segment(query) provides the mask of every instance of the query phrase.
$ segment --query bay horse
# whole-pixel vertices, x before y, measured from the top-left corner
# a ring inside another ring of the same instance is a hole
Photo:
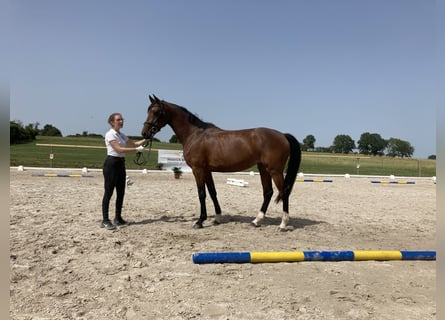
[[[214,206],[216,215],[214,223],[218,225],[221,221],[221,208],[218,202],[212,172],[235,172],[245,170],[256,164],[260,174],[263,191],[263,203],[257,216],[251,223],[258,227],[264,218],[273,193],[272,179],[278,191],[276,202],[283,201],[283,212],[280,230],[285,231],[289,220],[289,197],[296,179],[301,160],[301,152],[300,145],[296,138],[290,134],[284,134],[276,130],[267,128],[256,128],[240,130],[224,130],[211,123],[204,122],[185,108],[150,95],[149,98],[151,103],[148,108],[148,114],[141,133],[144,138],[151,140],[164,126],[168,125],[172,128],[183,147],[183,156],[186,162],[191,168],[196,182],[200,204],[200,216],[193,228],[203,228],[203,222],[207,219],[206,198],[206,185]],[[286,176],[283,174],[287,160],[288,164]]]

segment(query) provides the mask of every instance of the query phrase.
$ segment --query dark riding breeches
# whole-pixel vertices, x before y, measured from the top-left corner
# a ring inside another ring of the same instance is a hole
[[[104,193],[102,202],[102,206],[103,220],[109,220],[109,204],[115,188],[116,188],[116,200],[115,209],[116,217],[120,217],[121,215],[123,203],[125,192],[126,183],[126,179],[125,158],[109,156],[107,156],[104,162],[103,168],[104,184]]]

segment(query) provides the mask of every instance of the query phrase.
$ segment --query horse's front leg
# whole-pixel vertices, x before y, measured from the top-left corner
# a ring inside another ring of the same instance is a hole
[[[193,228],[197,229],[202,228],[203,228],[203,223],[207,218],[206,202],[205,180],[205,172],[202,171],[204,170],[192,169],[193,172],[197,186],[198,195],[200,203],[200,216],[196,223],[194,224]]]
[[[219,224],[222,222],[221,219],[221,212],[222,212],[217,198],[217,194],[214,182],[212,175],[213,174],[209,171],[206,176],[206,182],[205,182],[211,198],[213,202],[215,209],[216,216],[215,217],[214,224]]]

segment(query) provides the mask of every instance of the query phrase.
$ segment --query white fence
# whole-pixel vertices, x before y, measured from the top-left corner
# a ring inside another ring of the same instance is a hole
[[[183,151],[181,150],[169,150],[159,149],[158,152],[158,164],[162,165],[162,170],[167,170],[172,171],[170,170],[174,167],[179,167],[184,172],[192,172],[191,168],[187,165],[183,157]]]

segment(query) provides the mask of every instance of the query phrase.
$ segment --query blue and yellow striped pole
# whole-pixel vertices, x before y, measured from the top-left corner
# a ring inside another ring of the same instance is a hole
[[[401,260],[436,260],[436,251],[399,251],[357,250],[355,251],[307,251],[285,252],[218,252],[198,253],[192,254],[192,259],[195,264],[226,263],[266,263],[289,262],[318,261],[364,261],[373,260],[378,261]]]
[[[372,180],[371,183],[376,184],[415,184],[415,181],[386,181]]]
[[[79,177],[77,178],[84,177],[95,177],[91,175],[73,174],[63,174],[49,173],[45,173],[43,174],[32,174],[32,176],[41,177]]]
[[[334,181],[330,179],[297,179],[296,182],[324,182],[331,183]]]

